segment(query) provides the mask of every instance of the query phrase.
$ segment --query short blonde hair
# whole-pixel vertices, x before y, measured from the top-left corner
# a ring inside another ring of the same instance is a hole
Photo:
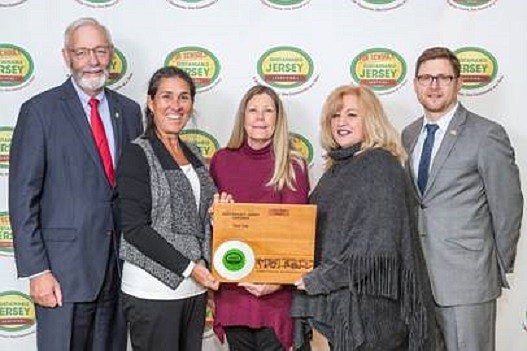
[[[278,95],[272,88],[261,85],[255,85],[247,91],[240,102],[235,118],[235,122],[227,148],[236,149],[240,148],[247,139],[247,133],[244,126],[246,108],[248,103],[254,96],[264,94],[268,95],[274,102],[276,113],[275,129],[272,142],[272,147],[274,155],[274,169],[273,174],[267,185],[273,187],[279,191],[286,186],[292,190],[296,190],[294,186],[295,178],[295,174],[293,166],[293,162],[297,162],[302,167],[304,167],[304,162],[300,153],[293,149],[289,136],[287,117],[281,100]]]
[[[361,86],[345,85],[333,90],[326,100],[323,107],[321,119],[321,143],[323,148],[328,152],[339,147],[333,137],[331,130],[331,120],[334,114],[342,109],[344,95],[353,95],[357,97],[359,114],[363,119],[363,140],[361,144],[361,152],[369,149],[378,148],[386,150],[399,159],[403,163],[406,158],[406,154],[401,144],[399,134],[389,121],[385,113],[381,103],[375,94],[367,88]],[[332,161],[328,157],[328,166]]]

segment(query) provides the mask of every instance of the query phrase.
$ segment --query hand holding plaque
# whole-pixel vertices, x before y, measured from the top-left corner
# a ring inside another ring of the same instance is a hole
[[[313,269],[313,264],[316,206],[308,205],[217,203],[214,209],[213,260],[213,273],[220,282],[238,282],[292,284],[305,273]]]

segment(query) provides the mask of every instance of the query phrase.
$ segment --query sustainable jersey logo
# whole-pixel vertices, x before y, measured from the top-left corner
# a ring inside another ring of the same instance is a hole
[[[293,148],[302,154],[308,165],[312,165],[314,154],[313,147],[309,140],[300,134],[296,133],[290,133],[290,138]]]
[[[301,8],[305,6],[311,2],[311,0],[261,0],[262,3],[267,6],[274,9],[283,10],[293,10]]]
[[[7,91],[20,89],[28,84],[33,80],[34,66],[33,60],[28,52],[22,48],[12,44],[2,43],[4,44],[0,44],[0,90]]]
[[[236,280],[240,280],[249,275],[252,271],[254,267],[255,261],[254,251],[252,249],[247,243],[235,240],[222,242],[213,254],[213,262],[214,268],[219,275],[225,279],[232,281]]]
[[[121,0],[75,0],[79,3],[93,8],[100,8],[109,7],[113,6],[119,2]]]
[[[13,127],[0,127],[0,174],[7,175],[9,168],[9,158],[10,148],[13,132]]]
[[[168,0],[166,1],[176,7],[184,9],[201,9],[209,7],[216,3],[219,0]]]
[[[9,216],[8,212],[0,212],[0,256],[13,256],[13,237],[12,230],[10,224]]]
[[[358,54],[353,60],[350,66],[350,73],[355,83],[367,87],[380,94],[388,94],[397,91],[406,81],[407,66],[405,60],[396,52],[390,49],[382,48],[372,48]]]
[[[0,337],[21,337],[35,332],[35,308],[33,303],[27,295],[17,291],[6,291],[1,293],[0,294]]]
[[[404,5],[408,0],[354,0],[352,1],[362,8],[375,11],[387,11],[396,9]]]
[[[286,46],[281,46],[269,49],[261,56],[257,63],[257,69],[258,79],[260,83],[265,84],[277,89],[279,93],[286,95],[292,95],[300,93],[310,88],[316,81],[318,77],[314,75],[314,66],[313,61],[307,53],[299,48]]]
[[[205,48],[197,47],[181,47],[170,53],[165,60],[165,66],[175,66],[187,72],[194,82],[198,92],[203,92],[211,89],[220,82],[219,76],[221,70],[221,66],[219,61],[214,54]]]
[[[128,68],[127,60],[122,52],[119,49],[115,48],[114,49],[113,57],[110,66],[109,78],[106,85],[111,87],[117,90],[121,88],[127,84],[130,80],[132,75],[131,73],[127,76],[126,76]]]
[[[461,77],[463,81],[461,92],[462,95],[480,95],[494,89],[500,83],[504,76],[498,76],[498,63],[495,57],[488,51],[484,49],[475,47],[464,47],[456,50],[455,53],[459,60],[461,65]]]
[[[187,129],[180,132],[180,137],[184,142],[195,145],[200,151],[201,155],[205,160],[208,163],[214,154],[219,148],[219,144],[216,138],[210,134],[204,131],[197,129]]]
[[[472,11],[481,10],[486,9],[494,5],[497,1],[498,0],[447,0],[450,6],[458,9]]]

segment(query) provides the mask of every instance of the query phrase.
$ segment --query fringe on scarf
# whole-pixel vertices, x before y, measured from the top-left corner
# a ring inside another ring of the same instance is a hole
[[[423,287],[420,286],[414,272],[406,269],[402,269],[401,284],[400,290],[401,292],[401,313],[409,329],[409,351],[416,351],[425,350],[426,346],[426,338],[429,337],[428,332],[428,325],[426,309],[423,299]]]
[[[353,295],[364,295],[382,297],[388,298],[399,301],[401,309],[401,316],[407,325],[409,330],[409,351],[416,351],[424,350],[426,345],[427,329],[427,314],[423,299],[423,288],[419,282],[413,269],[409,267],[403,267],[401,260],[397,257],[381,256],[373,256],[367,257],[356,255],[350,257],[349,272],[350,289]],[[339,328],[343,332],[348,328]],[[343,334],[337,337],[342,338]]]

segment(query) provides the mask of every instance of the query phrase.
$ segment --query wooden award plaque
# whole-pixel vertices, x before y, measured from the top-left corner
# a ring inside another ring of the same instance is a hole
[[[213,274],[221,282],[239,282],[292,284],[305,273],[313,269],[314,244],[316,213],[316,205],[255,204],[239,203],[220,203],[215,206],[214,215],[213,242]]]

